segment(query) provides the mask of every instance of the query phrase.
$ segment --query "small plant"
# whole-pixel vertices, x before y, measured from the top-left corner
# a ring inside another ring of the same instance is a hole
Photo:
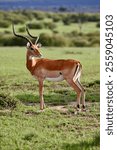
[[[17,102],[16,98],[12,97],[11,96],[7,94],[1,93],[0,96],[0,107],[3,108],[10,108],[14,109],[16,106]]]
[[[33,132],[30,132],[26,134],[25,135],[23,138],[23,140],[31,141],[32,139],[37,137],[37,134]]]

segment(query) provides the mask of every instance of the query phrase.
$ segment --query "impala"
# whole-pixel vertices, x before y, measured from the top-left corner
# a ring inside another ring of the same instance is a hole
[[[12,25],[13,30],[13,34],[18,37],[25,39],[27,42],[27,47],[26,62],[26,66],[27,68],[34,77],[38,80],[39,84],[40,103],[40,110],[43,110],[44,108],[44,100],[43,96],[44,88],[43,84],[44,80],[55,81],[57,82],[58,81],[66,80],[69,85],[74,89],[77,94],[77,109],[80,110],[80,100],[82,96],[82,109],[84,112],[85,108],[85,91],[83,87],[80,82],[80,78],[82,69],[82,66],[80,62],[76,60],[70,59],[66,60],[62,59],[57,60],[53,60],[45,58],[42,58],[42,54],[40,53],[40,49],[41,45],[37,43],[39,39],[39,37],[37,37],[36,42],[33,44],[31,40],[27,37],[22,35],[20,35],[15,32],[14,25]],[[27,33],[33,38],[36,38],[30,34],[28,30],[28,28],[26,28]]]

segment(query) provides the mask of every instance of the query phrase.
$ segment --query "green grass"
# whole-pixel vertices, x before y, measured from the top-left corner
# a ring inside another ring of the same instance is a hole
[[[6,102],[4,107],[0,106],[0,149],[3,150],[44,150],[99,150],[99,87],[100,83],[99,74],[99,48],[54,48],[42,47],[41,51],[46,58],[55,59],[68,59],[68,58],[80,60],[83,66],[83,71],[81,81],[86,89],[86,98],[87,112],[82,112],[75,115],[74,113],[75,109],[72,105],[67,105],[71,102],[75,102],[76,97],[76,93],[71,89],[65,81],[56,83],[45,81],[44,84],[45,89],[44,92],[44,96],[46,104],[46,108],[44,112],[39,112],[38,82],[32,77],[26,68],[25,61],[26,47],[0,47],[0,71],[1,69],[0,78],[0,104],[4,104],[2,102]],[[62,105],[69,110],[66,112],[60,111],[53,108],[57,105]],[[10,100],[8,104],[9,98]]]
[[[98,124],[99,117],[99,113],[94,115],[90,113],[86,113],[77,115],[64,115],[59,113],[59,112],[48,109],[44,112],[42,113],[38,113],[37,110],[39,109],[34,107],[36,106],[31,107],[29,111],[29,106],[24,108],[21,105],[18,111],[18,108],[13,112],[11,117],[7,114],[6,116],[1,116],[1,122],[0,120],[1,126],[0,125],[1,130],[0,134],[1,148],[2,150],[7,149],[11,150],[14,149],[21,149],[25,150],[25,149],[29,150],[31,149],[40,150],[38,149],[47,150],[56,150],[54,149],[63,150],[70,150],[74,149],[75,150],[90,149],[94,149],[98,150],[99,148],[99,122]]]
[[[96,28],[96,23],[94,22],[88,22],[84,23],[81,25],[82,27],[80,32],[79,25],[80,24],[74,23],[73,23],[69,25],[64,25],[61,23],[57,24],[57,29],[56,30],[61,33],[64,32],[64,33],[68,33],[74,31],[74,30],[79,32],[86,33],[90,33],[97,32],[98,31],[99,33],[99,28]]]
[[[13,94],[14,95],[18,95],[18,97],[22,97],[22,98],[31,94],[39,96],[38,95],[38,83],[30,74],[26,68],[25,63],[26,48],[22,47],[23,48],[15,47],[8,47],[2,48],[2,46],[0,52],[1,50],[2,55],[0,56],[1,68],[1,72],[0,76],[1,78],[2,90]],[[95,81],[99,81],[99,48],[50,48],[42,47],[41,51],[45,57],[52,59],[67,59],[71,58],[73,59],[80,60],[83,66],[83,70],[81,80],[83,84],[86,88],[88,92],[86,96],[86,99],[95,101],[99,101],[99,84],[98,82],[96,83]],[[58,99],[63,102],[63,99],[66,99],[63,95],[57,92],[58,87],[64,91],[64,93],[67,88],[67,96],[68,101],[70,99],[74,100],[74,92],[73,92],[70,87],[68,88],[66,81],[57,83],[49,82],[46,81],[45,84],[46,89],[45,90],[45,97],[49,96],[55,98],[52,96],[62,97]],[[91,85],[90,87],[90,83],[92,83]],[[23,99],[27,99],[27,96],[26,98]],[[34,101],[37,101],[37,97],[36,100]],[[49,87],[51,86],[52,88]],[[68,96],[71,95],[70,97]],[[33,100],[35,99],[34,97]]]

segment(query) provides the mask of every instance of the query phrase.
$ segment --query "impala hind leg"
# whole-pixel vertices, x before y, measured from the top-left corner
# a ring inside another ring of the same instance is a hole
[[[80,87],[76,86],[78,85],[72,80],[74,79],[68,79],[66,80],[71,87],[76,91],[77,95],[77,105],[78,111],[80,109],[80,105],[81,93],[82,92]]]
[[[43,110],[44,108],[44,104],[43,91],[44,91],[43,82],[42,80],[39,80],[39,89],[40,101],[40,110]]]
[[[82,110],[85,111],[85,90],[81,83],[80,84],[80,80],[78,78],[75,82],[77,85],[81,90],[82,103]]]

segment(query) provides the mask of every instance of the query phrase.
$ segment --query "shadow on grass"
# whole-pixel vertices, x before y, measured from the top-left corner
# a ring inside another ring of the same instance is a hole
[[[16,95],[16,98],[22,102],[27,103],[35,103],[39,102],[39,98],[38,95],[28,94],[20,94]]]
[[[96,148],[100,146],[100,135],[98,134],[96,134],[93,138],[92,140],[82,141],[80,143],[74,144],[64,144],[63,147],[64,150],[89,150],[98,149]]]
[[[73,93],[65,94],[61,93],[63,94],[57,93],[51,93],[44,95],[44,98],[45,104],[54,105],[65,105],[69,103],[67,102],[70,102],[75,101],[76,97]],[[27,103],[33,103],[31,104],[35,103],[39,103],[39,95],[29,94],[20,94],[16,95],[16,98],[22,102],[25,103],[29,104]]]
[[[48,89],[45,91],[48,93],[44,94],[44,100],[46,104],[53,105],[64,105],[69,103],[70,102],[76,101],[76,93],[73,89],[65,88],[60,87],[56,89],[53,88],[52,90]],[[100,81],[98,80],[95,81],[91,83],[87,83],[89,84],[85,83],[88,85],[85,85],[86,89],[86,100],[93,102],[99,102],[100,91],[99,90]],[[36,95],[32,93],[26,93],[28,94],[22,93],[18,95],[16,95],[16,98],[20,100],[21,102],[28,103],[39,103],[39,96],[37,93]]]

